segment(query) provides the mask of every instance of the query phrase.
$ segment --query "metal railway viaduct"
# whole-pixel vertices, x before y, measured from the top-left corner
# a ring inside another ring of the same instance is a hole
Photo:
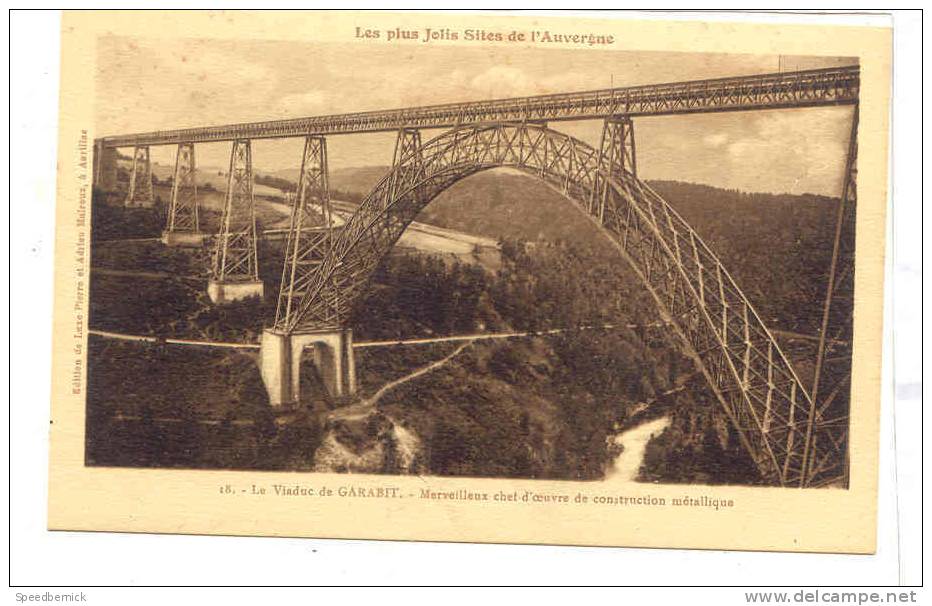
[[[807,487],[847,483],[847,447],[853,283],[853,239],[856,181],[859,68],[845,67],[557,94],[110,136],[95,140],[94,186],[104,191],[116,190],[117,148],[132,148],[132,168],[125,205],[152,205],[149,147],[174,144],[177,153],[167,225],[162,237],[166,245],[202,246],[208,240],[200,228],[195,177],[195,143],[231,142],[230,168],[221,225],[216,236],[208,292],[216,304],[264,293],[257,266],[251,139],[304,137],[305,141],[301,170],[286,247],[276,316],[260,342],[260,368],[273,406],[287,406],[298,400],[301,352],[312,345],[315,363],[332,395],[353,393],[355,382],[349,310],[375,268],[421,209],[453,183],[485,169],[507,166],[535,175],[557,190],[608,239],[647,289],[667,325],[704,378],[765,480],[775,485]],[[668,203],[637,177],[634,119],[643,116],[833,106],[853,106],[848,156],[835,219],[832,258],[827,280],[813,381],[804,385],[766,326],[714,253]],[[326,136],[386,131],[397,132],[393,166],[341,227],[334,224],[329,194]],[[602,120],[603,130],[598,148],[551,129],[550,123],[571,120]],[[448,129],[430,141],[422,142],[420,129]],[[830,364],[842,364],[841,371],[828,372]]]

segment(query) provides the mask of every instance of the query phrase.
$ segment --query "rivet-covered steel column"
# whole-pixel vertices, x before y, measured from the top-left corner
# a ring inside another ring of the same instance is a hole
[[[352,330],[345,325],[346,319],[341,306],[339,285],[327,285],[321,296],[322,304],[315,315],[300,317],[297,311],[317,279],[320,265],[331,251],[335,228],[335,220],[330,199],[326,140],[323,136],[308,135],[305,142],[297,190],[293,203],[290,228],[284,254],[281,288],[273,327],[263,332],[260,351],[260,370],[269,395],[271,405],[277,407],[295,407],[301,402],[301,370],[305,349],[312,349],[314,364],[331,398],[354,394],[356,385],[352,345]]]
[[[223,304],[252,297],[262,297],[264,288],[258,272],[257,238],[253,186],[251,143],[247,138],[234,141],[232,146],[226,197],[215,247],[210,280],[208,284],[208,293],[214,304]]]
[[[193,143],[180,143],[177,148],[171,196],[168,212],[166,228],[163,232],[162,239],[163,243],[169,246],[191,246],[198,247],[203,244],[205,234],[200,231],[197,192],[195,151]]]

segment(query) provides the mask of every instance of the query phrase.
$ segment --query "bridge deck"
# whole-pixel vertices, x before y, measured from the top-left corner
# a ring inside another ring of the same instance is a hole
[[[534,120],[560,121],[602,118],[614,114],[636,116],[771,109],[851,104],[857,102],[859,89],[859,66],[833,68],[606,89],[579,92],[427,106],[216,126],[201,127],[104,137],[98,142],[108,148],[141,145],[164,145],[185,142],[216,142],[240,139],[285,138],[314,134],[325,135],[393,131],[402,127],[447,128],[462,124]]]

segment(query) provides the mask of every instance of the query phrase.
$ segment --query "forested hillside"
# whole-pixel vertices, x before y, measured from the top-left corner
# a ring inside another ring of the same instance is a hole
[[[489,171],[462,181],[433,201],[417,220],[499,240],[501,269],[493,270],[447,257],[418,254],[394,254],[383,261],[352,311],[356,342],[495,332],[567,329],[560,334],[473,344],[441,368],[388,392],[379,403],[377,414],[357,427],[318,428],[309,420],[301,451],[293,450],[292,437],[267,422],[268,409],[256,373],[245,354],[219,354],[191,360],[168,348],[132,352],[149,346],[95,344],[92,352],[106,351],[90,360],[90,393],[97,399],[91,423],[107,426],[109,415],[119,414],[151,429],[151,418],[172,418],[228,391],[237,404],[229,411],[210,409],[214,419],[249,434],[249,452],[242,451],[227,428],[221,444],[173,454],[171,465],[311,469],[323,430],[395,452],[387,426],[403,427],[421,444],[409,471],[432,474],[575,479],[600,479],[614,457],[610,436],[645,417],[670,414],[672,425],[648,445],[641,477],[647,481],[755,483],[757,474],[719,408],[676,344],[651,326],[659,317],[640,284],[595,227],[563,198],[536,179],[509,171]],[[687,220],[718,255],[770,327],[814,334],[830,251],[832,200],[825,197],[751,194],[677,182],[650,184]],[[208,305],[203,289],[204,252],[164,251],[157,243],[111,243],[93,250],[94,265],[113,270],[146,270],[177,274],[175,282],[92,273],[91,326],[112,331],[254,343],[273,312],[282,262],[279,242],[260,245],[260,272],[270,295],[265,302],[245,301],[222,308]],[[369,395],[390,381],[449,353],[448,349],[405,348],[356,350],[362,394]],[[94,207],[94,229],[97,236],[157,236],[163,220],[156,211]],[[191,382],[180,409],[177,394],[166,392],[158,374],[141,372],[152,355],[172,360],[171,372],[215,372],[214,368],[235,369],[206,383]],[[333,188],[358,201],[385,170],[377,167],[335,174]],[[92,450],[96,464],[126,464],[123,448],[102,436]],[[398,462],[387,454],[383,464],[367,471],[397,472]],[[274,462],[258,452],[270,444],[281,446]],[[264,180],[287,188],[287,177],[275,173]],[[172,426],[159,427],[159,436],[174,436]],[[182,436],[184,444],[200,444],[200,438]],[[239,414],[250,418],[250,425],[237,425]],[[158,464],[145,458],[128,464]],[[140,439],[130,431],[124,440]]]
[[[831,254],[834,200],[825,196],[749,193],[675,181],[648,182],[697,232],[719,257],[766,322],[782,329],[811,334],[818,329],[818,316]],[[589,246],[615,258],[616,253],[602,242],[589,220],[573,209],[566,199],[537,179],[511,170],[493,170],[470,177],[456,184],[428,205],[418,217],[419,221],[488,237],[571,242],[579,246]],[[333,186],[363,196],[385,168],[375,168],[343,171]]]

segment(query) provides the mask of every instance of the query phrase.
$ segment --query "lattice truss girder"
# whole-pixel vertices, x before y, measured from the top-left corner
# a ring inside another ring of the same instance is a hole
[[[856,65],[843,67],[675,83],[667,83],[567,93],[354,113],[144,133],[106,138],[105,144],[111,147],[118,146],[172,144],[188,141],[204,142],[251,138],[266,138],[303,136],[307,133],[326,134],[389,131],[404,127],[441,128],[485,122],[595,118],[616,115],[648,115],[833,105],[856,102],[859,90],[859,69]]]
[[[530,123],[482,125],[455,129],[421,146],[421,153],[403,154],[393,171],[379,182],[332,243],[331,253],[318,266],[308,293],[293,314],[293,326],[301,325],[305,318],[322,318],[331,304],[320,295],[332,286],[340,289],[338,318],[348,318],[350,305],[365,286],[374,269],[418,212],[431,200],[456,181],[487,168],[509,166],[535,174],[561,192],[606,230],[647,288],[703,374],[764,477],[774,484],[810,486],[845,478],[846,415],[833,418],[826,409],[813,406],[810,395],[760,318],[710,248],[660,196],[639,180],[623,164],[628,146],[633,153],[631,122],[610,119],[599,150],[564,135]],[[806,436],[811,417],[813,429],[808,451]]]
[[[199,232],[199,214],[197,200],[196,167],[194,143],[182,143],[177,147],[174,173],[167,225],[167,230],[171,232]]]
[[[831,415],[825,406],[813,407],[810,395],[751,306],[726,271],[694,232],[647,186],[633,180],[617,189],[607,203],[612,223],[606,226],[622,235],[622,240],[654,292],[662,296],[694,349],[703,360],[709,380],[749,450],[756,455],[758,466],[770,477],[779,477],[783,484],[811,485],[843,479],[847,472],[845,465],[847,422],[846,410]],[[814,439],[807,449],[806,437],[811,417]]]
[[[135,146],[133,153],[133,162],[129,182],[129,186],[125,206],[151,206],[153,202],[153,192],[149,146]]]
[[[227,189],[220,227],[216,240],[212,266],[212,279],[219,282],[258,281],[257,239],[253,187],[251,144],[249,140],[238,140],[233,142],[229,168]]]
[[[276,329],[289,332],[299,331],[321,325],[338,325],[344,320],[339,314],[340,290],[331,286],[324,289],[319,296],[320,305],[315,308],[315,313],[296,321],[294,313],[308,293],[321,263],[330,252],[335,228],[329,186],[326,138],[319,136],[306,136],[296,194],[293,201],[290,227],[285,252],[282,281],[274,325]]]

